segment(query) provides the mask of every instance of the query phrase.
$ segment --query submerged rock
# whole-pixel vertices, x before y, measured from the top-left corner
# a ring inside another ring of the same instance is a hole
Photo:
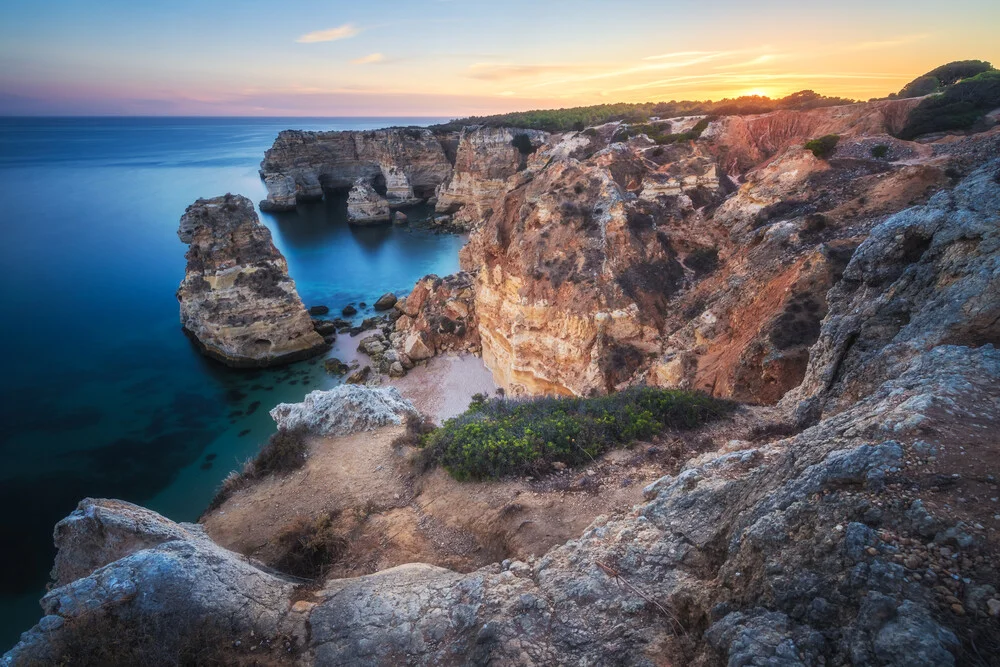
[[[281,403],[269,412],[279,428],[288,429],[304,427],[313,433],[325,435],[344,435],[394,424],[400,424],[406,415],[417,413],[411,402],[402,397],[395,387],[375,388],[345,384],[328,391],[314,391],[308,394],[302,403],[293,404]]]
[[[213,199],[201,199],[189,206],[181,219],[178,235],[188,245],[186,276],[177,292],[183,329],[193,338],[206,355],[233,367],[258,367],[282,364],[316,355],[329,348],[317,332],[288,274],[286,261],[272,242],[270,231],[260,223],[250,200],[245,197],[227,194]]]

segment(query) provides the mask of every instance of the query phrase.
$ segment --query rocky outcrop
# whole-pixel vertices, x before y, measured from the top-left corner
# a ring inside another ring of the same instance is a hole
[[[293,210],[297,202],[322,198],[324,191],[350,189],[359,178],[371,185],[383,184],[390,205],[407,205],[432,196],[436,188],[450,176],[451,166],[437,137],[430,130],[415,128],[394,128],[374,131],[313,132],[291,130],[280,132],[261,164],[260,173],[268,192],[267,199],[261,202],[261,210],[272,211]]]
[[[350,384],[344,384],[327,391],[314,391],[307,394],[303,402],[295,404],[281,403],[271,410],[270,414],[280,429],[292,430],[304,427],[308,432],[323,435],[345,435],[392,424],[400,424],[407,415],[417,413],[412,404],[401,396],[395,387],[374,388]]]
[[[711,139],[717,150],[723,172],[739,175],[760,164],[790,146],[802,144],[811,139],[830,134],[836,134],[843,137],[893,135],[904,127],[908,113],[920,102],[919,98],[879,101],[801,111],[784,110],[760,115],[738,116],[727,116],[712,124],[704,136]],[[894,141],[889,137],[887,143]]]
[[[548,141],[548,134],[540,131],[511,128],[496,128],[472,126],[463,129],[459,138],[454,169],[449,179],[440,185],[437,192],[436,212],[451,214],[453,223],[470,229],[492,214],[497,200],[507,192],[506,180],[526,166],[527,155],[514,146],[514,138],[524,134],[535,148]]]
[[[474,232],[462,256],[463,268],[476,271],[476,306],[484,360],[499,384],[514,394],[554,393],[580,395],[611,390],[630,381],[656,351],[670,301],[684,286],[687,272],[682,262],[684,251],[712,244],[712,232],[704,229],[703,216],[686,190],[696,191],[705,204],[723,195],[718,179],[698,180],[706,175],[706,162],[695,146],[677,146],[661,157],[662,165],[645,160],[642,152],[626,144],[613,144],[581,162],[558,144],[541,149],[511,186],[491,218]],[[651,174],[656,180],[673,178],[680,184],[678,193],[638,196]]]
[[[76,512],[57,526],[58,563],[72,563],[72,571],[61,567],[56,586],[40,600],[44,615],[37,626],[22,635],[20,642],[0,659],[0,666],[13,667],[81,661],[91,664],[176,664],[178,656],[216,654],[216,641],[230,645],[235,637],[304,636],[304,615],[295,612],[290,598],[296,586],[291,581],[213,543],[198,524],[177,524],[145,509],[122,501],[85,499]]]
[[[228,195],[211,199],[200,199],[188,208],[181,219],[178,235],[188,245],[186,275],[177,293],[182,326],[206,355],[233,367],[253,367],[277,365],[310,357],[327,350],[328,346],[317,333],[288,273],[285,259],[273,244],[269,230],[261,224],[250,201],[245,196]]]
[[[833,313],[823,321],[804,381],[786,400],[790,405],[800,398],[799,419],[809,420],[845,409],[880,383],[901,374],[924,350],[947,344],[975,347],[1000,344],[1000,160],[976,171],[957,188],[937,194],[926,205],[902,211],[875,228],[854,254],[842,280],[829,292]]]
[[[475,353],[479,352],[479,330],[475,307],[473,277],[470,273],[462,272],[442,278],[432,275],[426,276],[418,281],[408,296],[396,302],[395,307],[401,314],[394,324],[394,330],[389,337],[391,344],[412,361],[424,360],[444,351],[461,351]]]
[[[347,219],[350,224],[366,224],[391,221],[391,213],[388,200],[377,193],[372,185],[362,178],[358,178],[355,182],[348,195],[347,204]]]

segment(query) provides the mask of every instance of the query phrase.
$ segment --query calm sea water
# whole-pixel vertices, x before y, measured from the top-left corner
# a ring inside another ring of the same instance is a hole
[[[0,268],[0,347],[4,352],[0,399],[0,514],[0,654],[40,617],[38,603],[53,557],[52,526],[86,496],[115,497],[143,504],[176,520],[195,521],[224,475],[253,453],[274,428],[267,411],[280,401],[299,401],[310,390],[334,386],[319,362],[304,362],[274,371],[234,371],[200,356],[181,332],[174,293],[184,274],[184,246],[175,236],[180,214],[197,198],[234,192],[258,201],[266,195],[256,168],[280,129],[370,129],[395,124],[427,124],[436,120],[387,118],[315,119],[0,119]],[[394,226],[355,229],[346,224],[346,200],[315,203],[294,213],[261,216],[285,256],[304,302],[338,309],[349,302],[372,301],[386,291],[406,292],[421,275],[457,271],[461,238]]]

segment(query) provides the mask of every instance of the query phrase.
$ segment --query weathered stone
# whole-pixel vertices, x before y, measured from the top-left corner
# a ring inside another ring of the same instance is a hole
[[[388,310],[396,304],[398,298],[392,293],[390,292],[383,295],[375,302],[373,307],[377,311],[383,311]]]
[[[269,412],[279,428],[290,429],[305,427],[309,432],[325,435],[344,435],[392,424],[399,424],[407,414],[416,414],[411,402],[404,400],[395,387],[375,388],[352,385],[341,385],[331,390],[310,392],[300,404],[280,404]]]
[[[328,349],[328,343],[317,333],[288,273],[285,259],[273,244],[269,230],[260,223],[250,200],[237,194],[207,200],[202,199],[189,206],[181,220],[178,235],[188,246],[186,276],[177,292],[183,328],[205,354],[230,366],[245,367],[277,365],[314,356]]]
[[[421,332],[416,332],[408,335],[403,346],[403,351],[411,360],[416,361],[427,359],[434,355],[434,350],[427,345]]]
[[[355,224],[366,224],[390,221],[390,213],[389,202],[375,191],[371,184],[363,178],[359,178],[354,184],[349,193],[347,204],[347,212],[348,222]]]
[[[293,210],[296,202],[322,198],[323,187],[345,189],[351,187],[359,177],[370,183],[381,177],[385,180],[389,204],[404,205],[432,195],[435,189],[449,177],[451,168],[441,144],[430,130],[411,128],[400,128],[374,131],[314,132],[290,130],[281,132],[265,155],[260,171],[268,192],[268,198],[261,203],[261,210]]]

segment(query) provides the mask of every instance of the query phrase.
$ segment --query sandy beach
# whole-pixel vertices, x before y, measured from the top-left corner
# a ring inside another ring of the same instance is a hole
[[[400,378],[381,377],[381,383],[394,386],[422,412],[438,423],[462,413],[468,406],[474,393],[494,395],[497,389],[491,373],[480,357],[468,354],[444,353],[419,364],[404,377]],[[355,361],[362,367],[371,363],[367,355],[357,350],[358,343],[371,332],[365,332],[353,337],[345,333],[337,337],[330,355],[350,365]]]

